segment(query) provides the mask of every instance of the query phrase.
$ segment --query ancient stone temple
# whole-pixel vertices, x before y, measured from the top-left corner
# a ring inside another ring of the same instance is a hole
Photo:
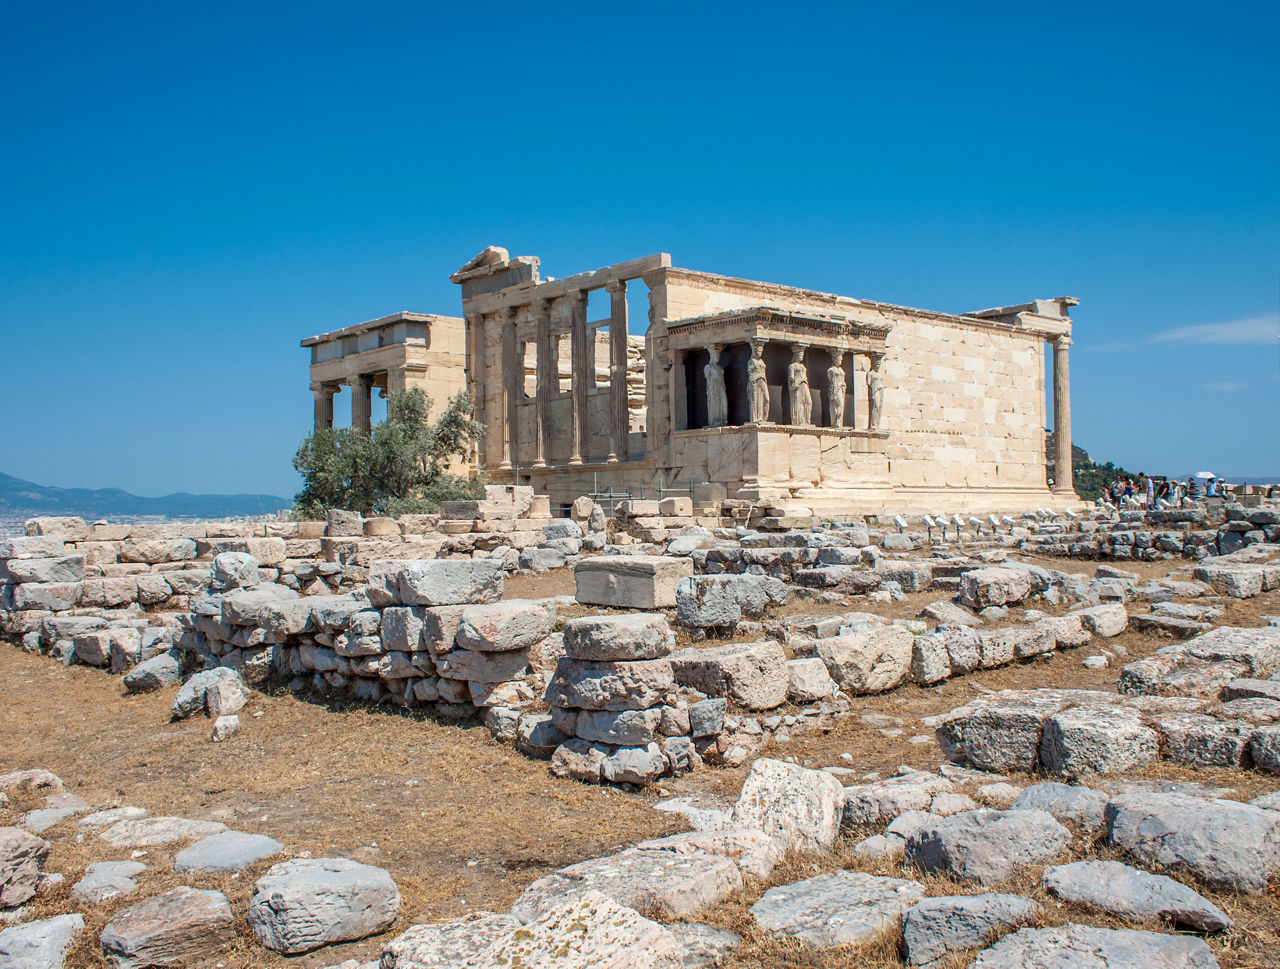
[[[1074,299],[1057,298],[954,315],[675,268],[663,253],[559,279],[541,278],[538,259],[490,246],[451,276],[462,288],[463,319],[403,312],[307,339],[318,428],[333,425],[333,395],[346,386],[352,393],[352,426],[368,429],[371,391],[422,385],[438,406],[466,386],[488,431],[475,460],[490,482],[530,485],[560,506],[592,492],[690,495],[698,505],[724,498],[788,500],[822,514],[911,511],[979,513],[1076,503],[1072,487],[1068,352]],[[1046,482],[1045,433],[1051,406],[1059,480]],[[1052,346],[1052,392],[1045,387],[1045,344]]]
[[[1056,462],[1062,473],[1051,489],[1045,476],[1045,344],[1052,344],[1055,452],[1070,455],[1068,351],[1074,298],[1059,298],[954,315],[679,269],[663,253],[560,279],[541,279],[538,259],[489,247],[450,277],[462,287],[468,385],[489,431],[479,459],[491,481],[530,484],[557,503],[607,488],[652,496],[662,489],[687,489],[697,503],[721,497],[791,499],[820,513],[908,510],[977,512],[1074,503],[1069,458]],[[589,319],[590,293],[608,295],[608,317]],[[637,312],[647,320],[642,355],[629,331]]]
[[[314,429],[330,428],[334,423],[334,396],[346,388],[351,396],[351,426],[368,433],[371,428],[372,394],[375,389],[384,397],[391,391],[420,386],[432,400],[436,412],[465,385],[465,341],[462,318],[402,312],[303,339],[300,346],[311,351],[311,385],[315,400]]]

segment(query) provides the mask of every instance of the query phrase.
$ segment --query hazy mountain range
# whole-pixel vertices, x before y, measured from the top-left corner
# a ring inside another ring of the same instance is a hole
[[[293,507],[291,499],[265,494],[205,495],[178,493],[157,497],[143,497],[115,488],[88,489],[84,488],[61,488],[41,485],[0,473],[0,514],[8,516],[72,515],[90,519],[119,515],[188,518],[216,518],[265,515]]]

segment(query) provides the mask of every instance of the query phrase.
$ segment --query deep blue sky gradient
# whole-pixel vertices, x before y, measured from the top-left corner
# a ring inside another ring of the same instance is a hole
[[[1073,365],[1074,438],[1096,456],[1152,472],[1280,475],[1280,4],[544,4],[6,4],[0,51],[4,146],[0,154],[1,470],[54,486],[119,486],[139,493],[296,490],[289,458],[312,419],[303,337],[401,309],[458,314],[459,296],[447,275],[487,243],[542,257],[544,273],[559,276],[662,250],[687,267],[956,312],[1064,294],[1079,297]]]

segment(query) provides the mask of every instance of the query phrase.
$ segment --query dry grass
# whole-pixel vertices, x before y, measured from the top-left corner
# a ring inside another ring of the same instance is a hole
[[[557,780],[539,763],[491,741],[485,728],[442,725],[426,718],[356,706],[320,706],[287,696],[257,696],[241,714],[242,732],[228,743],[211,744],[207,718],[169,723],[173,689],[147,696],[121,696],[119,679],[85,668],[70,668],[6,647],[0,650],[0,739],[6,752],[0,770],[45,768],[61,776],[70,790],[96,806],[139,805],[154,813],[223,821],[236,829],[270,835],[284,844],[286,855],[345,856],[387,868],[401,889],[402,915],[393,932],[420,921],[453,917],[477,909],[505,910],[529,882],[556,868],[683,828],[680,818],[650,810],[656,797]],[[68,890],[92,861],[128,859],[130,852],[113,849],[68,821],[44,833],[54,846],[45,870],[64,873],[67,884],[29,909],[36,918],[79,909],[87,920],[85,942],[70,965],[101,966],[95,940],[113,911],[153,893],[182,883],[225,890],[238,916],[246,912],[253,878],[271,862],[237,878],[183,878],[172,875],[172,850],[149,848],[138,894],[87,909],[70,904]],[[370,959],[379,948],[376,939],[289,961],[297,965],[326,965],[354,955]],[[222,960],[228,967],[281,965],[281,959],[244,940]],[[0,818],[0,825],[17,823],[18,811],[40,806],[40,797],[22,791]]]
[[[531,881],[556,868],[683,828],[681,818],[652,811],[651,802],[668,793],[736,794],[749,765],[666,779],[660,791],[629,793],[556,780],[545,767],[491,741],[482,727],[448,726],[418,715],[351,704],[318,705],[285,695],[257,696],[242,713],[242,733],[227,744],[210,744],[208,719],[168,722],[173,689],[142,697],[121,696],[117,678],[4,648],[0,650],[0,770],[47,768],[63,777],[69,789],[99,807],[135,803],[157,813],[220,820],[237,829],[267,834],[284,843],[286,856],[346,856],[388,868],[402,891],[402,918],[382,937],[286,960],[255,945],[241,921],[242,936],[217,959],[226,967],[323,966],[351,957],[373,959],[382,941],[416,922],[449,918],[478,909],[505,910]],[[1095,649],[1088,647],[944,682],[932,688],[907,686],[881,696],[856,698],[856,711],[902,718],[902,735],[890,738],[851,715],[827,732],[801,735],[764,756],[787,756],[812,766],[839,765],[886,776],[902,764],[934,770],[940,761],[936,744],[907,744],[910,736],[929,732],[919,718],[946,711],[988,690],[1053,686],[1115,691],[1119,669],[1085,670],[1080,660]],[[254,880],[275,858],[237,876],[175,877],[171,861],[179,847],[146,850],[138,894],[85,909],[71,903],[68,890],[91,861],[129,858],[69,821],[44,833],[54,845],[46,870],[65,873],[66,883],[29,904],[30,918],[81,910],[88,927],[68,966],[104,966],[96,944],[103,925],[120,907],[179,884],[225,891],[239,919],[244,919]],[[731,967],[900,967],[902,963],[890,942],[822,951],[758,931],[748,909],[768,887],[844,867],[899,877],[914,877],[894,866],[870,866],[852,854],[852,845],[868,832],[853,832],[827,857],[789,857],[766,882],[752,884],[697,919],[739,932],[745,940]],[[1236,896],[1196,886],[1232,917],[1238,927],[1210,943],[1223,967],[1267,966],[1280,957],[1280,898],[1275,887],[1263,896]],[[1130,776],[1192,780],[1232,788],[1242,800],[1279,787],[1275,779],[1241,771],[1211,771],[1161,764]],[[863,611],[910,617],[946,592],[912,594],[898,603],[873,604],[854,598],[831,604],[795,602],[781,614]],[[1028,894],[1044,903],[1042,925],[1078,919],[1105,926],[1123,923],[1050,900],[1037,890],[1040,868],[1030,868],[996,889]],[[572,571],[508,579],[509,599],[573,594]],[[1280,613],[1280,592],[1248,601],[1225,600],[1225,624],[1260,625],[1263,615]],[[1129,659],[1145,656],[1171,641],[1131,631],[1095,646],[1124,649]],[[0,824],[17,823],[20,812],[42,806],[42,795],[19,790]],[[977,893],[979,888],[928,875],[921,879],[932,894]],[[1150,579],[1167,574],[1184,563],[1125,563]],[[1092,574],[1095,563],[1045,561],[1039,564]],[[1078,838],[1070,857],[1108,855]]]

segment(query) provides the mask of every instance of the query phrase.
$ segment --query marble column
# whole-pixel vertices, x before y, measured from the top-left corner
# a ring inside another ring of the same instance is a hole
[[[1072,456],[1069,373],[1069,350],[1072,340],[1067,336],[1060,336],[1053,341],[1054,442],[1055,448],[1055,470],[1054,493],[1068,494],[1074,491]]]
[[[763,358],[764,341],[758,340],[750,340],[751,356],[747,365],[747,376],[750,411],[750,420],[755,423],[766,423],[769,417],[769,393],[766,368]]]
[[[551,428],[551,400],[558,391],[558,369],[554,359],[551,336],[551,300],[539,298],[534,304],[537,347],[536,393],[536,432],[534,468],[543,468],[547,466],[546,455]]]
[[[629,450],[629,424],[627,378],[627,346],[628,308],[626,296],[627,284],[625,280],[615,280],[605,284],[611,298],[610,331],[610,358],[611,362],[610,385],[610,452],[607,459],[611,462],[627,459]]]
[[[577,291],[567,295],[570,317],[571,374],[571,400],[572,404],[570,465],[581,465],[587,442],[586,424],[588,404],[588,390],[592,372],[594,368],[588,365],[587,313],[588,295],[586,291]]]
[[[501,400],[499,411],[503,424],[500,469],[506,471],[519,462],[518,451],[518,400],[522,394],[523,382],[523,362],[516,360],[516,333],[515,308],[507,307],[499,312],[499,325],[501,329],[501,378],[499,382],[499,392]]]
[[[334,391],[332,387],[322,384],[313,384],[312,388],[314,396],[314,431],[332,429],[334,418]]]
[[[707,402],[707,426],[712,428],[728,425],[728,407],[723,368],[720,363],[723,346],[715,343],[709,350],[709,362],[704,368]]]
[[[360,434],[367,435],[371,433],[372,407],[371,403],[372,381],[368,375],[357,375],[350,378],[348,382],[352,392],[351,413],[351,429]]]
[[[827,375],[828,383],[828,407],[830,418],[830,426],[834,428],[842,428],[844,424],[846,385],[844,366],[846,355],[845,351],[832,351],[832,364],[828,369]]]

